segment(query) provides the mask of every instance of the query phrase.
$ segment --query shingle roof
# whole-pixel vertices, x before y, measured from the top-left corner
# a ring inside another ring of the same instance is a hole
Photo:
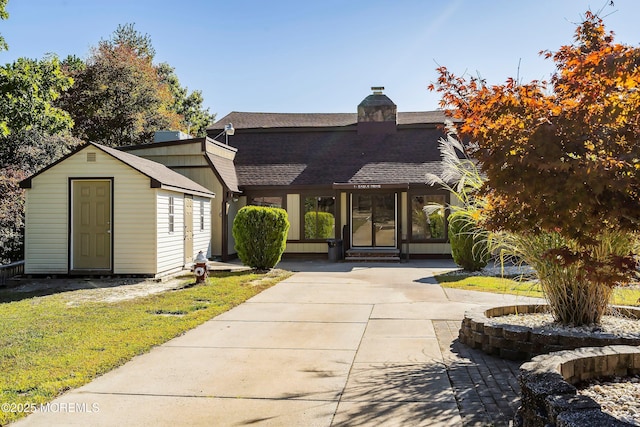
[[[151,179],[151,185],[159,187],[207,197],[215,197],[214,193],[193,181],[161,164],[121,151],[117,149],[90,142],[81,146],[72,152],[34,174],[20,183],[22,188],[30,188],[32,183],[32,179],[77,153],[91,146],[96,148],[124,163],[134,169]]]
[[[249,132],[238,132],[229,139],[229,144],[238,148],[235,163],[240,186],[260,185],[265,186],[300,185],[331,185],[335,183],[405,183],[424,184],[426,172],[439,174],[441,170],[441,159],[437,141],[444,135],[439,128],[399,128],[396,133],[384,135],[359,135],[356,130],[327,132],[322,130],[289,131]]]
[[[272,113],[250,112],[231,112],[208,128],[213,132],[223,130],[226,124],[232,123],[235,129],[262,129],[285,128],[300,128],[345,127],[357,124],[357,113]],[[438,110],[437,111],[415,112],[398,112],[397,125],[439,124],[443,123],[445,119],[444,111]]]
[[[94,143],[89,143],[135,169],[139,172],[158,182],[163,186],[167,186],[184,191],[188,193],[195,193],[199,195],[214,196],[215,194],[203,186],[159,163],[113,148]]]
[[[209,160],[212,164],[214,168],[218,173],[221,179],[229,190],[236,193],[240,192],[238,185],[238,180],[235,166],[233,160],[219,156],[209,153],[205,154]]]

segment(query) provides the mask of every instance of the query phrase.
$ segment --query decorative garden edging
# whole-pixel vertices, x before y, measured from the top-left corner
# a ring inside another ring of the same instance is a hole
[[[601,347],[609,345],[627,345],[636,346],[640,345],[640,338],[634,338],[622,337],[611,334],[590,334],[586,332],[565,332],[539,330],[524,326],[503,324],[493,325],[488,323],[490,318],[514,314],[541,313],[548,312],[548,305],[516,305],[497,307],[486,309],[477,309],[466,311],[459,334],[459,341],[472,348],[479,349],[488,354],[511,360],[528,360],[537,355],[583,347]],[[613,308],[621,315],[640,320],[640,309],[617,306]]]
[[[521,405],[514,419],[514,425],[518,427],[548,426],[567,427],[614,427],[631,425],[601,411],[600,405],[589,397],[578,395],[575,384],[595,378],[603,378],[615,376],[630,376],[640,374],[640,347],[616,345],[603,347],[590,347],[551,353],[534,357],[531,361],[523,364],[520,369],[519,383],[521,388]]]

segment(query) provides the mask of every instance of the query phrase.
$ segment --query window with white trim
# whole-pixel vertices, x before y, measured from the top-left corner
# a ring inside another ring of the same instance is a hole
[[[169,196],[168,215],[168,228],[169,233],[173,233],[175,228],[175,201],[173,196]]]
[[[204,231],[205,227],[205,203],[202,199],[200,202],[200,212],[199,217],[200,231]]]

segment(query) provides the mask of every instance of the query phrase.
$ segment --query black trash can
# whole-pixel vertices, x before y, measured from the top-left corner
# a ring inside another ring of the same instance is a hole
[[[339,261],[343,259],[343,240],[339,239],[327,239],[328,249],[328,257],[329,261],[335,262]]]

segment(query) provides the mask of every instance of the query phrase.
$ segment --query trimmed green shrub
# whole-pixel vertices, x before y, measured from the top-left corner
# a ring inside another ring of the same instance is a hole
[[[457,215],[454,213],[449,218],[449,238],[454,262],[465,270],[472,271],[476,271],[480,270],[486,266],[490,258],[490,254],[485,233],[478,232],[477,227],[474,222],[464,215]]]
[[[244,264],[255,269],[266,270],[273,268],[280,260],[286,246],[287,234],[290,226],[285,209],[255,206],[246,206],[239,210],[234,220],[232,231],[238,256]]]
[[[306,213],[304,218],[305,230],[305,238],[312,239],[319,239],[334,238],[334,230],[335,220],[333,214],[326,212],[320,212],[312,211]]]

